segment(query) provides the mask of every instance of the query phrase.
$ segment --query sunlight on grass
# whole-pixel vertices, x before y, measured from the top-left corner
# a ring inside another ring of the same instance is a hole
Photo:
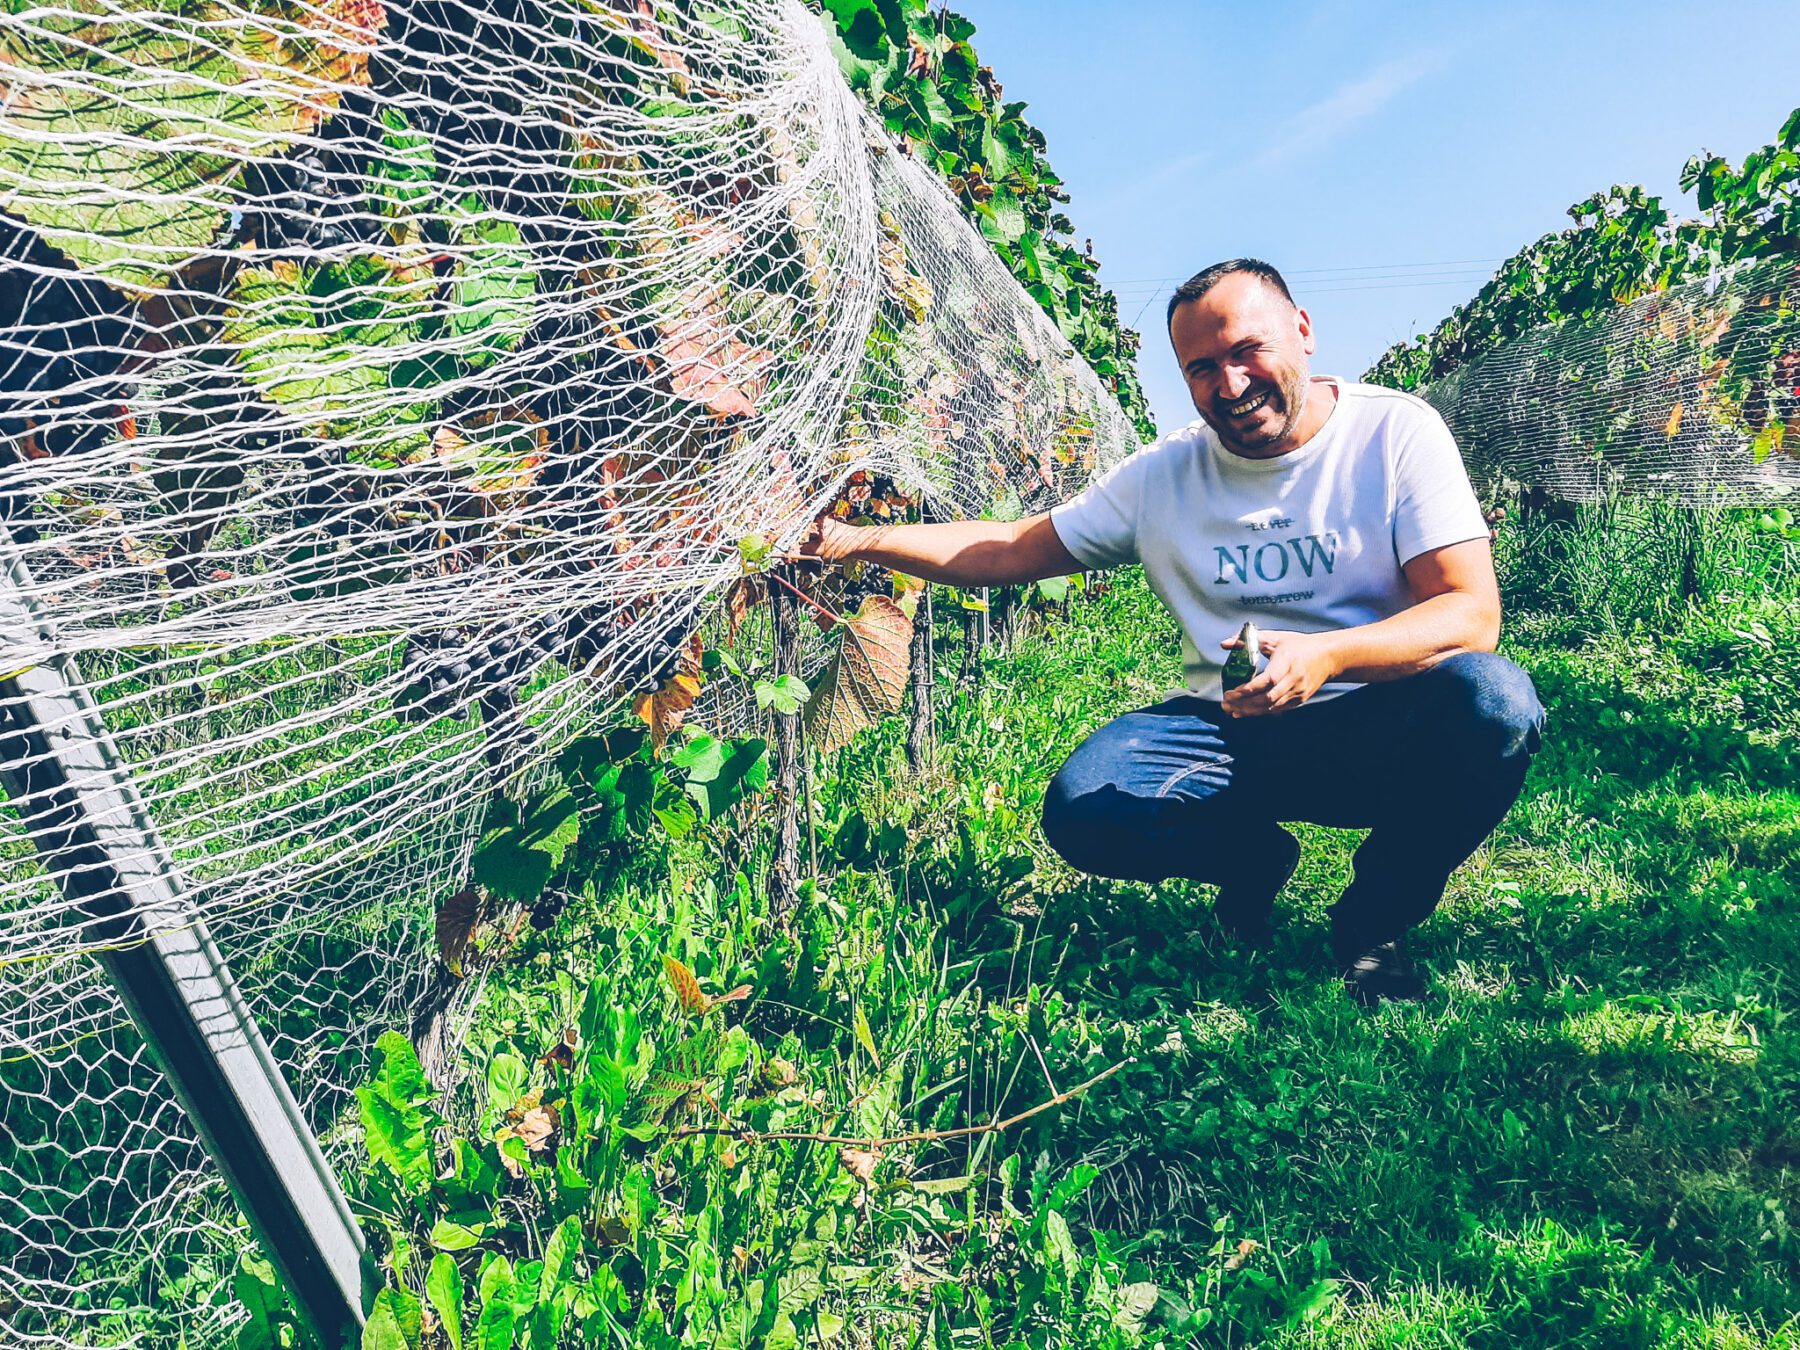
[[[1608,1001],[1590,1010],[1569,1013],[1561,1023],[1564,1034],[1593,1055],[1607,1051],[1649,1051],[1684,1054],[1739,1065],[1753,1064],[1760,1054],[1760,1039],[1739,1011],[1725,1013],[1714,1010],[1693,1011],[1630,1007],[1628,1001]]]

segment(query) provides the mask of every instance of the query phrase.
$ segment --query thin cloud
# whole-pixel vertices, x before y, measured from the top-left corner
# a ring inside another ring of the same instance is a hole
[[[1320,150],[1356,125],[1375,115],[1398,95],[1434,71],[1442,62],[1437,53],[1420,53],[1387,62],[1364,77],[1344,85],[1327,96],[1293,114],[1282,123],[1270,144],[1256,157],[1263,161],[1282,161]]]
[[[1439,69],[1446,59],[1442,52],[1424,52],[1393,60],[1294,113],[1279,124],[1271,140],[1249,157],[1257,162],[1280,162],[1318,151],[1361,122],[1373,116],[1405,90]],[[1177,183],[1190,180],[1196,172],[1221,157],[1210,149],[1175,156],[1109,193],[1090,199],[1084,207],[1084,219],[1137,207]],[[1243,156],[1232,156],[1235,162],[1243,163]]]

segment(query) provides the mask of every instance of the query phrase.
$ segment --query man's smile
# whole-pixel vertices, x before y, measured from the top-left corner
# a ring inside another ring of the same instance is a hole
[[[1248,418],[1262,409],[1273,396],[1274,390],[1266,389],[1260,393],[1234,404],[1225,405],[1223,410],[1227,416],[1238,419]]]

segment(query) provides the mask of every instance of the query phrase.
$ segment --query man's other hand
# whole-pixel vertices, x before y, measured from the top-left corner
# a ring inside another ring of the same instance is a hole
[[[1253,679],[1224,695],[1223,708],[1229,715],[1246,717],[1279,714],[1301,706],[1338,673],[1330,635],[1275,630],[1260,632],[1260,648],[1268,662]],[[1235,636],[1220,643],[1228,651],[1239,645]]]

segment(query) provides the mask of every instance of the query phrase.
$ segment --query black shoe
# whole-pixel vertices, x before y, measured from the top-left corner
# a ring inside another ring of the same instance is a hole
[[[1348,959],[1340,957],[1342,979],[1348,996],[1362,1007],[1371,1008],[1383,1000],[1414,1001],[1424,998],[1426,983],[1410,962],[1399,952],[1395,943],[1390,941],[1376,944]]]
[[[1283,849],[1277,853],[1266,870],[1254,878],[1221,887],[1213,908],[1215,919],[1228,935],[1251,945],[1266,946],[1273,941],[1273,903],[1296,869],[1301,855],[1300,842],[1282,829]]]

